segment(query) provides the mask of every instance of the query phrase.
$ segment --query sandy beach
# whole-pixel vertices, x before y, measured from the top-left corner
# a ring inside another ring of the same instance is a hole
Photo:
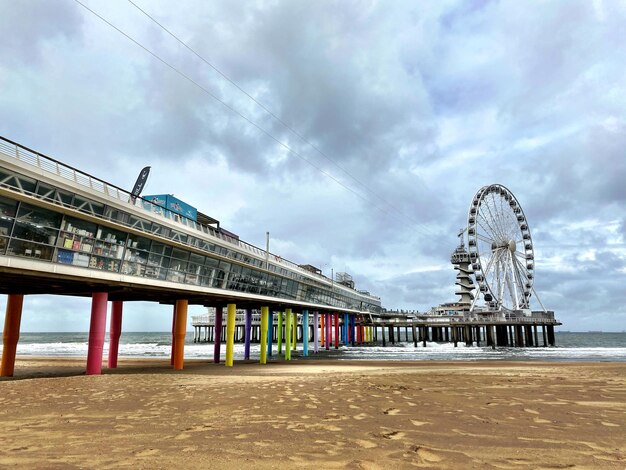
[[[185,371],[173,371],[165,361],[120,359],[119,370],[104,370],[103,376],[83,376],[84,359],[18,358],[15,378],[0,380],[0,466],[23,468],[332,468],[494,468],[503,469],[544,468],[626,468],[626,363],[396,362],[299,361],[267,364],[236,363],[234,369],[198,361],[187,361]]]

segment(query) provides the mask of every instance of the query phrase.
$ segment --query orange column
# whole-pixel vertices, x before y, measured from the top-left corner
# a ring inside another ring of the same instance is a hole
[[[188,306],[188,300],[177,300],[175,308],[176,310],[175,320],[174,351],[174,369],[180,370],[183,369],[184,357],[184,345],[186,333],[187,312]]]
[[[174,303],[173,309],[172,330],[172,342],[170,363],[173,367],[174,364],[175,346],[176,339],[175,338],[176,313],[176,303]]]
[[[8,294],[6,310],[5,321],[3,333],[3,349],[0,370],[0,376],[7,377],[13,376],[17,344],[19,339],[20,328],[23,300],[23,294]]]
[[[321,332],[320,339],[320,345],[323,347],[325,343],[325,314],[321,314],[320,317],[320,334]]]

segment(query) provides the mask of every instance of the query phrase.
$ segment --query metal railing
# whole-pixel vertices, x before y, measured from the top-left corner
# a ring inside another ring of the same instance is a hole
[[[130,192],[109,183],[26,147],[22,145],[0,136],[0,153],[6,156],[27,164],[104,195],[124,204],[130,204],[137,208],[150,213],[152,217],[162,218],[174,223],[199,231],[206,235],[219,239],[257,256],[264,262],[266,255],[272,263],[284,266],[297,273],[315,277],[324,282],[333,284],[332,280],[321,274],[314,273],[303,269],[298,264],[266,251],[251,244],[229,236],[212,227],[201,224],[182,215],[176,214],[149,200],[139,197],[134,198]],[[370,295],[369,297],[380,300],[377,296]]]

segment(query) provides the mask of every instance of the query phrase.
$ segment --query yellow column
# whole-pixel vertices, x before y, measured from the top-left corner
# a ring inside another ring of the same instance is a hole
[[[184,359],[184,346],[185,340],[188,305],[188,300],[177,300],[175,305],[176,305],[175,327],[174,342],[174,369],[180,370],[183,369]]]
[[[226,354],[225,365],[231,367],[233,366],[234,346],[235,323],[236,317],[236,304],[227,304],[227,327],[226,350]]]
[[[269,311],[269,307],[261,307],[261,324],[260,355],[260,364],[266,364],[267,360],[267,347],[268,327]]]
[[[286,309],[285,316],[286,325],[285,328],[285,360],[291,360],[291,351],[292,323],[293,317],[291,309]]]

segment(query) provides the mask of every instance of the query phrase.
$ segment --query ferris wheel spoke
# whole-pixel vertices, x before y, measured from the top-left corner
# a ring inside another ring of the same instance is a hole
[[[495,233],[499,235],[500,239],[504,237],[504,234],[498,222],[498,218],[494,216],[493,211],[492,213],[491,207],[488,200],[488,196],[485,199],[485,205],[489,213],[490,218],[494,227],[494,229]],[[491,200],[494,204],[494,211],[496,211],[495,205],[495,201],[493,193],[491,193]]]
[[[479,221],[479,224],[483,229],[486,232],[492,235],[497,237],[499,234],[497,230],[487,218],[484,213],[479,210],[478,214],[482,219],[486,225],[487,227],[481,223]]]
[[[481,234],[477,234],[477,238],[482,241],[491,245],[492,244],[496,242],[491,238],[488,237]]]

